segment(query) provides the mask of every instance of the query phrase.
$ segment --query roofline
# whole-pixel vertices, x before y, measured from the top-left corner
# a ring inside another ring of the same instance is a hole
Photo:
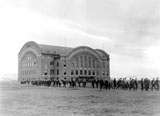
[[[101,54],[98,54],[95,50],[90,47],[86,46],[79,46],[75,48],[73,50],[67,54],[67,57],[73,52],[77,50],[78,49],[83,48],[87,48],[96,53],[99,57],[100,58],[102,59],[103,58],[99,55]]]
[[[30,43],[34,43],[39,49],[40,50],[39,44],[38,44],[34,41],[29,41],[25,43],[21,48],[18,54],[19,56],[25,46]]]
[[[99,49],[95,49],[95,51],[99,51],[106,55],[107,56],[109,56],[109,54],[108,54],[103,50]]]

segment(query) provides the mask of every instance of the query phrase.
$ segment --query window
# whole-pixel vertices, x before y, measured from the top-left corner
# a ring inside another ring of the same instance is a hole
[[[89,75],[91,75],[91,70],[89,70]]]
[[[74,75],[74,70],[71,70],[71,75]]]
[[[105,75],[105,71],[103,71],[103,75]]]
[[[66,67],[66,63],[65,62],[64,67]]]
[[[109,76],[109,73],[107,71],[106,75]]]
[[[103,68],[105,68],[105,62],[103,62]]]
[[[54,70],[50,70],[50,75],[54,75]]]
[[[74,63],[72,61],[71,66],[74,67]]]
[[[59,67],[59,62],[57,62],[57,67]]]
[[[57,75],[59,75],[59,69],[57,69]]]
[[[97,70],[97,75],[99,75],[99,70]]]
[[[64,70],[64,75],[66,75],[66,70]]]
[[[99,68],[99,65],[97,63],[97,68]]]
[[[87,70],[84,70],[84,75],[87,75]]]
[[[36,62],[34,62],[34,66],[36,66]]]
[[[78,75],[78,70],[76,70],[76,75]]]
[[[81,63],[81,67],[83,67],[83,58],[84,57],[80,56]]]
[[[91,57],[89,57],[89,68],[91,68]]]
[[[95,71],[93,70],[92,74],[95,75]]]
[[[76,58],[76,65],[78,68],[78,58]]]
[[[82,69],[81,71],[80,69],[80,75],[84,74],[83,73]]]
[[[93,68],[95,68],[95,60],[93,58]]]
[[[54,62],[50,62],[50,65],[54,65]]]
[[[85,61],[84,59],[85,63],[85,67],[87,67],[87,56],[85,56]]]

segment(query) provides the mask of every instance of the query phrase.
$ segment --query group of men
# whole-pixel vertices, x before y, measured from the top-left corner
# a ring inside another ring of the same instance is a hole
[[[137,80],[137,78],[133,79],[134,78],[130,78],[128,81],[126,78],[121,78],[117,80],[116,79],[115,77],[113,80],[101,80],[103,79],[97,80],[92,80],[92,82],[91,83],[93,88],[95,88],[95,84],[97,89],[99,84],[99,88],[102,89],[115,89],[130,90],[136,90],[141,89],[142,91],[144,90],[148,91],[149,89],[154,90],[159,90],[159,81],[157,77],[156,79],[154,78],[151,80],[150,80],[147,78],[143,79],[143,77],[141,80]]]
[[[54,78],[52,79],[37,80],[33,80],[31,81],[27,80],[23,80],[22,79],[21,84],[29,84],[38,86],[42,86],[55,87],[69,87],[73,88],[77,87],[78,84],[79,87],[83,87],[85,88],[87,83],[86,79],[73,79],[75,78],[67,79],[65,78],[61,80],[58,78]]]
[[[126,78],[121,78],[117,80],[115,77],[112,81],[111,79],[109,80],[98,79],[93,79],[89,81],[85,79],[76,79],[72,78],[68,80],[68,79],[65,78],[61,80],[58,79],[60,78],[55,78],[50,80],[49,79],[44,80],[26,81],[22,81],[21,84],[25,84],[26,83],[34,85],[40,86],[63,87],[67,87],[74,88],[78,86],[79,87],[83,87],[85,88],[87,83],[91,83],[92,88],[98,88],[102,90],[103,89],[114,89],[131,90],[137,90],[139,89],[143,91],[144,90],[148,91],[149,89],[154,90],[159,90],[159,82],[158,78],[150,80],[147,78],[143,79],[143,77],[141,80],[137,80],[137,78],[133,79],[134,78],[130,78],[128,81]]]

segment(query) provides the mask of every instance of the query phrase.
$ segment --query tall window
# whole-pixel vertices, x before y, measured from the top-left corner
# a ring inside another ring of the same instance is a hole
[[[72,62],[71,61],[71,66],[74,67],[74,63]]]
[[[80,75],[84,74],[83,73],[82,69],[81,71],[80,69]]]
[[[103,75],[105,75],[105,71],[103,71]]]
[[[50,75],[53,75],[54,74],[54,70],[50,70]]]
[[[87,70],[84,70],[84,75],[87,75]]]
[[[95,68],[95,59],[93,59],[93,68]]]
[[[59,69],[57,69],[57,75],[59,75]]]
[[[107,72],[106,75],[109,76],[109,72]]]
[[[64,71],[64,75],[66,75],[66,68]]]
[[[105,62],[103,62],[103,68],[105,68]]]
[[[93,72],[93,75],[95,75],[95,71],[93,70],[92,74]]]
[[[89,70],[89,75],[91,75],[91,70]]]
[[[74,75],[74,70],[71,70],[71,75]]]
[[[50,62],[50,65],[54,65],[54,62]]]
[[[78,58],[76,58],[76,67],[78,67]]]
[[[87,66],[87,57],[86,55],[84,60],[85,64],[85,69]]]
[[[78,75],[78,70],[76,70],[76,75]]]
[[[98,62],[97,64],[97,68],[99,68]]]
[[[59,62],[57,62],[57,67],[59,67]]]
[[[97,70],[97,75],[99,75],[99,70]]]
[[[83,58],[84,57],[80,56],[81,63],[81,67],[83,67]]]
[[[89,68],[91,68],[91,57],[89,57]]]

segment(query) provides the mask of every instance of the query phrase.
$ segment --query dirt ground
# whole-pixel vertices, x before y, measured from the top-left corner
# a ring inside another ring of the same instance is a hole
[[[35,86],[22,85],[15,83],[9,82],[11,83],[0,83],[0,116],[160,116],[160,91],[151,91],[147,92],[145,91],[141,92],[140,90],[136,91],[122,90],[104,90],[100,91],[99,89],[85,88],[79,88],[75,89],[67,88],[39,87]]]

